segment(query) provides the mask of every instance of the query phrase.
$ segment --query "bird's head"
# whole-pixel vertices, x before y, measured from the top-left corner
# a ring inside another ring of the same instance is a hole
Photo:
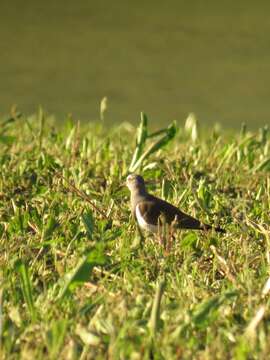
[[[145,183],[143,177],[139,175],[133,174],[129,174],[126,181],[127,186],[131,192],[134,191],[145,191]]]

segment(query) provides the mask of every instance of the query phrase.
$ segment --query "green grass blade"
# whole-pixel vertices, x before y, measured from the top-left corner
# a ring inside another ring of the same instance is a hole
[[[66,333],[67,331],[67,327],[68,323],[66,319],[62,319],[58,320],[53,320],[51,326],[46,335],[46,339],[48,352],[51,359],[56,359],[56,358],[60,351],[64,342]]]
[[[251,170],[254,172],[254,173],[260,171],[270,171],[270,157],[269,157],[265,159],[260,162],[258,162],[260,163]]]
[[[134,165],[130,169],[131,173],[138,169],[147,158],[152,154],[156,152],[165,146],[170,142],[172,141],[176,134],[176,125],[177,124],[173,123],[172,124],[168,126],[166,134],[160,139],[154,142],[141,156]]]
[[[52,235],[55,230],[58,226],[59,224],[57,220],[54,215],[51,215],[48,220],[46,224],[43,229],[42,236],[42,241],[48,240]]]
[[[26,303],[29,312],[33,321],[36,319],[36,310],[34,304],[32,287],[30,279],[27,265],[24,264],[21,260],[17,260],[15,264],[15,268],[18,273],[20,277],[21,286],[24,299]]]
[[[165,280],[161,280],[157,283],[155,296],[152,308],[151,315],[149,322],[149,326],[152,337],[156,337],[155,336],[159,327],[160,317],[160,308],[162,296],[164,292],[165,288]]]
[[[88,235],[88,237],[91,241],[93,239],[94,223],[94,221],[92,213],[89,209],[88,211],[82,214],[82,220],[83,222]]]
[[[137,135],[135,152],[134,152],[133,156],[129,169],[130,173],[134,171],[134,166],[138,160],[141,155],[143,151],[148,134],[147,125],[148,127],[148,120],[146,115],[142,112],[141,115],[141,121],[139,126],[137,130]]]

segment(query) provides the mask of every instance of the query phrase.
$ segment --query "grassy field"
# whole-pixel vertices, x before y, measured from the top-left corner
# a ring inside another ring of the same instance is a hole
[[[56,127],[53,120],[41,111],[36,115],[28,118],[15,112],[9,119],[2,119],[0,127],[0,249],[1,359],[256,359],[267,359],[270,352],[270,234],[269,230],[270,194],[270,140],[266,127],[250,134],[243,125],[238,133],[229,134],[219,129],[200,129],[194,117],[190,116],[184,125],[172,123],[168,128],[150,134],[144,114],[138,124],[138,128],[125,124],[108,129],[106,124],[79,124],[70,119],[60,128]],[[129,208],[129,193],[125,185],[125,178],[130,171],[144,175],[151,192],[172,202],[188,213],[208,223],[219,225],[228,230],[225,235],[212,232],[180,231],[169,252],[152,236],[146,236],[144,242],[140,242]]]

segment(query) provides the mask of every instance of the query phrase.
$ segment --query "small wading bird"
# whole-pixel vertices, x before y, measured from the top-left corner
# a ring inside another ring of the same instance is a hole
[[[145,184],[143,177],[135,174],[132,174],[127,177],[127,186],[131,193],[131,206],[132,214],[135,218],[140,229],[149,231],[153,233],[158,233],[161,217],[165,223],[179,229],[186,229],[209,230],[213,229],[218,232],[225,233],[225,230],[219,227],[214,227],[210,225],[202,223],[198,220],[182,212],[178,208],[167,202],[148,193]]]

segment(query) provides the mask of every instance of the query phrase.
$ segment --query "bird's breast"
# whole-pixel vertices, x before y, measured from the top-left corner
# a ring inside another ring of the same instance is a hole
[[[149,231],[155,233],[159,232],[158,231],[158,226],[153,224],[147,223],[140,211],[139,204],[136,207],[135,212],[137,221],[139,226],[144,230]]]

